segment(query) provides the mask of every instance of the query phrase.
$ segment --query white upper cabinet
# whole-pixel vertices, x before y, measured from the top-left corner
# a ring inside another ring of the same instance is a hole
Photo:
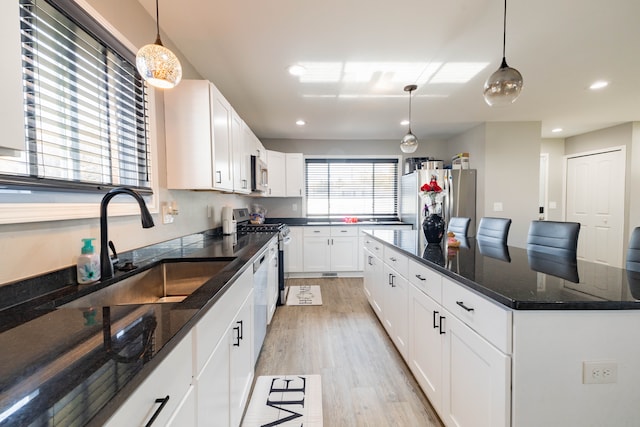
[[[0,155],[17,155],[16,150],[25,150],[24,111],[22,86],[22,70],[19,1],[1,1],[0,7],[0,51],[3,55],[3,65],[0,70],[0,74],[3,84],[0,89],[0,96],[2,100],[0,104],[0,115],[3,119],[3,136],[0,142]]]
[[[286,196],[286,158],[285,153],[269,150],[267,150],[267,165],[269,173],[268,187],[266,195],[269,197],[282,197]]]
[[[248,194],[251,192],[250,171],[250,150],[249,146],[252,141],[246,137],[246,132],[247,126],[237,113],[233,109],[232,113],[231,130],[231,140],[233,149],[233,153],[232,157],[233,161],[233,191],[236,193]]]
[[[172,90],[164,92],[165,106],[166,153],[167,163],[167,184],[169,189],[188,189],[233,191],[232,133],[233,121],[233,110],[231,106],[213,84],[205,80],[184,80]]]
[[[287,197],[302,197],[304,193],[304,178],[303,155],[302,153],[286,153],[286,181],[285,185]]]

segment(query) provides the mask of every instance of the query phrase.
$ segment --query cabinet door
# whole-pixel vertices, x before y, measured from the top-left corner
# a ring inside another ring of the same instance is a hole
[[[330,241],[331,237],[322,237],[304,236],[304,252],[303,256],[304,272],[325,272],[330,271],[331,251]]]
[[[444,321],[445,338],[443,356],[443,398],[441,415],[446,425],[460,427],[497,427],[508,426],[510,422],[510,396],[511,384],[510,357],[501,352],[445,310]]]
[[[405,360],[407,359],[408,353],[408,281],[401,275],[385,263],[384,276],[387,281],[384,292],[385,298],[383,314],[383,323],[390,337]]]
[[[230,426],[239,426],[249,394],[253,378],[254,367],[253,362],[253,343],[254,341],[252,328],[253,296],[253,291],[244,303],[231,325],[229,330],[230,346],[230,362],[229,366],[230,378]]]
[[[238,114],[232,109],[231,126],[231,139],[233,166],[232,170],[233,178],[233,190],[235,193],[248,194],[251,192],[249,179],[250,163],[249,151],[247,147],[250,142],[245,136],[245,130],[246,126]]]
[[[304,251],[303,232],[303,227],[289,227],[290,232],[289,236],[290,238],[289,243],[284,246],[284,253],[285,271],[286,273],[293,272],[302,272],[304,269],[304,259],[303,255]]]
[[[230,362],[230,339],[222,339],[211,355],[196,382],[197,400],[197,427],[208,427],[229,426],[230,404],[229,392],[230,388],[230,374],[229,370]],[[227,332],[226,337],[230,336]]]
[[[303,157],[302,153],[286,153],[286,196],[289,197],[303,197],[304,170]]]
[[[168,189],[195,189],[204,190],[213,188],[213,154],[211,126],[209,82],[204,80],[183,80],[180,84],[170,91],[164,92],[166,145],[167,185]]]
[[[213,185],[214,189],[225,191],[233,191],[232,160],[231,132],[232,112],[232,108],[229,103],[213,84],[210,83],[211,97],[211,117],[210,121],[213,132],[213,163],[214,167],[213,172]]]
[[[286,196],[286,160],[285,153],[267,150],[267,166],[269,174],[267,196],[270,197],[282,197]]]
[[[356,235],[351,237],[331,237],[331,252],[330,271],[338,272],[343,271],[357,271],[358,267],[358,239]]]
[[[409,290],[410,297],[409,316],[409,355],[408,364],[421,388],[433,406],[439,413],[442,409],[442,358],[444,335],[440,333],[440,317],[443,313],[441,306],[428,296],[411,284]]]
[[[172,427],[195,426],[197,425],[196,412],[196,393],[193,386],[191,386],[183,400],[180,402],[179,406],[173,414],[165,427]]]
[[[275,312],[279,294],[278,273],[278,248],[277,243],[269,245],[268,283],[267,288],[267,298],[268,302],[267,309],[267,324],[270,324],[272,318]],[[257,348],[256,351],[260,351]]]
[[[382,306],[384,286],[384,277],[383,264],[382,260],[367,250],[365,250],[364,284],[365,293],[374,311],[380,320],[382,320]]]

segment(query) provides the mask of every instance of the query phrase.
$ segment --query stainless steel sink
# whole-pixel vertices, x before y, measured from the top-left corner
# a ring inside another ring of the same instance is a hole
[[[212,261],[188,262],[167,262],[157,266],[65,304],[61,308],[94,307],[120,305],[179,302],[187,297],[231,262],[230,260],[216,260]]]

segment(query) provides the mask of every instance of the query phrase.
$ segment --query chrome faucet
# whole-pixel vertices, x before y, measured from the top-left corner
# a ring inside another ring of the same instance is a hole
[[[109,201],[115,196],[119,194],[127,194],[135,198],[139,205],[141,214],[142,228],[150,228],[155,226],[151,215],[147,208],[144,200],[140,194],[131,189],[123,187],[118,187],[109,191],[103,198],[100,205],[100,237],[101,235],[100,245],[101,280],[112,278],[114,274],[113,269],[113,265],[110,258],[108,250],[107,207]]]

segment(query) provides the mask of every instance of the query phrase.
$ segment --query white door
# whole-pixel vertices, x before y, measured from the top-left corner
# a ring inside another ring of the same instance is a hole
[[[621,148],[610,151],[586,155],[578,155],[566,158],[566,220],[581,223],[578,242],[578,258],[587,261],[622,267],[624,242],[623,237],[625,170],[625,155]]]

